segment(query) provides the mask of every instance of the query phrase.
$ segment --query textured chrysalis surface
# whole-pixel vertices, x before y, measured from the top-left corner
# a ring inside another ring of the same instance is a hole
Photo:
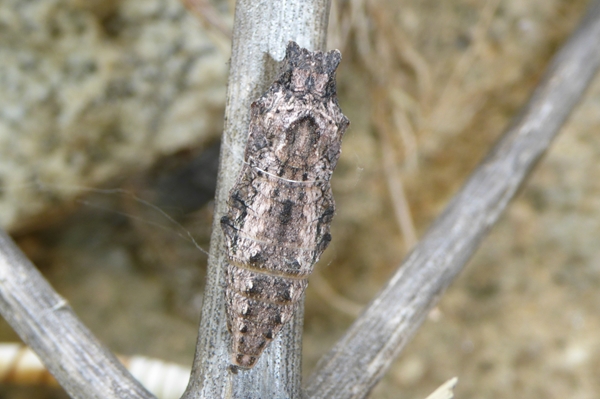
[[[225,235],[228,258],[226,296],[227,323],[232,336],[232,364],[242,368],[252,368],[264,349],[290,319],[307,285],[307,278],[331,239],[329,232],[334,210],[334,202],[329,181],[340,154],[341,138],[349,122],[338,105],[336,94],[335,71],[341,59],[340,51],[334,50],[326,53],[309,51],[290,41],[278,77],[262,97],[251,104],[251,115],[248,140],[244,156],[244,164],[228,199],[228,213],[220,221]]]

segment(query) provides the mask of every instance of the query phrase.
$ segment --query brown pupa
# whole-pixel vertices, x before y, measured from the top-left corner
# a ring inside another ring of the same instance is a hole
[[[341,139],[349,123],[338,105],[336,94],[335,71],[341,59],[340,51],[312,52],[290,41],[278,77],[264,95],[251,104],[251,118],[243,166],[228,199],[228,213],[220,221],[225,237],[228,260],[227,271],[226,302],[227,324],[232,335],[231,362],[235,367],[253,368],[264,349],[290,319],[307,285],[307,278],[331,239],[329,232],[334,210],[330,179],[340,154]]]

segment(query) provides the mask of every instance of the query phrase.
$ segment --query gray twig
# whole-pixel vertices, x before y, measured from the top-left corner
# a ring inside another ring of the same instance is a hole
[[[123,399],[149,399],[154,397],[139,384],[122,365],[91,333],[78,319],[66,301],[56,293],[34,266],[18,248],[5,232],[0,229],[0,312],[19,335],[37,354],[46,366],[72,398]]]
[[[225,120],[226,124],[223,137],[208,268],[207,285],[205,292],[196,356],[189,386],[183,398],[300,398],[301,339],[303,308],[299,307],[294,317],[267,349],[253,369],[236,373],[229,371],[230,361],[228,346],[230,338],[225,326],[224,290],[225,246],[219,220],[227,211],[227,198],[241,167],[250,116],[249,104],[261,95],[273,80],[277,71],[276,62],[282,60],[288,40],[294,40],[301,46],[313,50],[324,50],[328,18],[329,2],[324,0],[273,2],[266,0],[243,0],[237,2],[235,15],[233,41]]]
[[[537,162],[544,153],[582,96],[600,65],[600,1],[594,1],[576,31],[553,59],[541,82],[526,105],[501,138],[415,248],[409,255],[389,282],[330,352],[323,357],[307,383],[306,396],[312,398],[361,398],[366,396],[417,330],[444,291],[462,269],[491,227],[497,220]]]

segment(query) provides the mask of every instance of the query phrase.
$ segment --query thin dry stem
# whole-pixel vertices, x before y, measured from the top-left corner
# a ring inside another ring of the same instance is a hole
[[[358,316],[364,307],[364,306],[349,299],[335,291],[320,272],[316,270],[311,277],[310,282],[310,286],[323,298],[326,303],[336,310],[354,318]]]
[[[498,219],[552,141],[579,101],[600,66],[600,47],[596,44],[600,33],[600,1],[596,0],[575,32],[553,59],[541,82],[529,100],[501,138],[415,248],[408,256],[388,283],[329,353],[322,358],[307,383],[306,396],[310,398],[364,398],[382,377],[393,361],[413,336],[446,289],[462,269],[492,226]]]
[[[436,100],[429,118],[429,125],[434,127],[443,123],[457,108],[456,99],[461,97],[461,87],[463,78],[476,60],[483,53],[487,40],[486,36],[492,22],[501,0],[487,0],[480,14],[480,18],[472,31],[471,41],[472,43],[464,53],[454,65],[452,72]],[[473,115],[484,104],[481,102],[479,107],[472,108]]]
[[[181,0],[185,7],[193,13],[198,19],[204,23],[205,28],[210,30],[214,29],[230,40],[232,36],[232,28],[225,22],[223,18],[209,1],[205,0]]]

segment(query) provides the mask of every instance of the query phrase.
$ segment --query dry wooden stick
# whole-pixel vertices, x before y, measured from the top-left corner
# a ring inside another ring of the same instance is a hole
[[[78,319],[66,301],[56,293],[34,266],[18,248],[5,232],[0,229],[0,312],[19,335],[37,354],[50,371],[72,398],[123,399],[148,399],[155,398],[138,383],[126,370],[123,366],[91,333]]]
[[[224,295],[225,246],[223,234],[218,222],[227,210],[226,200],[242,165],[243,154],[247,138],[250,115],[250,103],[258,98],[274,79],[278,61],[282,60],[288,40],[293,40],[303,47],[313,50],[324,50],[327,27],[329,4],[327,0],[273,2],[266,0],[240,0],[236,6],[231,64],[228,86],[225,130],[222,141],[213,230],[210,247],[207,281],[195,361],[189,386],[183,398],[299,398],[300,394],[302,307],[298,309],[293,319],[267,349],[253,369],[235,374],[230,371],[230,356],[228,352],[230,337],[225,324]]]
[[[528,102],[498,142],[412,252],[386,286],[329,353],[323,357],[307,383],[306,396],[310,398],[363,398],[378,381],[418,328],[444,291],[462,269],[491,227],[497,220],[562,126],[580,99],[600,65],[600,1],[596,0],[592,4],[579,27],[551,62],[541,82]]]

